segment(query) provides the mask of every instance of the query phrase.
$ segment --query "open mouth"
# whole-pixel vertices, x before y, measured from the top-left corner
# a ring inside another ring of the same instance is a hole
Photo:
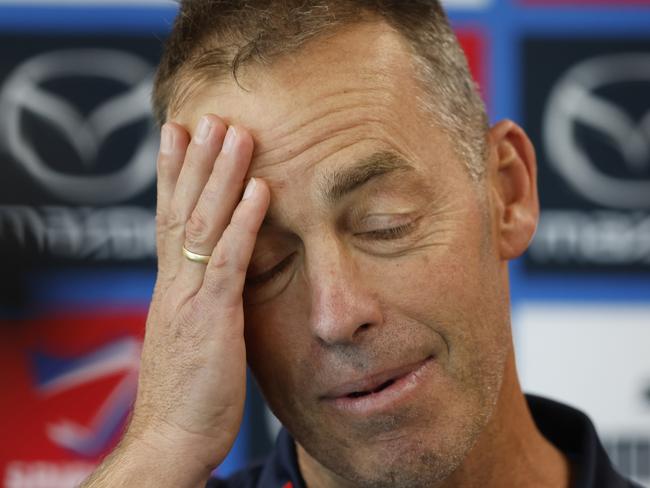
[[[354,399],[359,398],[378,393],[385,389],[389,387],[397,381],[397,378],[391,379],[383,383],[373,390],[353,392],[345,396],[348,398]]]
[[[399,390],[403,388],[406,383],[412,382],[422,368],[433,360],[433,356],[429,356],[423,360],[379,373],[368,377],[342,384],[331,390],[321,398],[327,400],[349,402],[353,402],[363,400],[377,399],[386,395],[390,395],[393,390]]]
[[[369,416],[387,412],[407,404],[415,398],[422,389],[422,385],[431,380],[435,364],[434,357],[430,356],[423,360],[339,385],[331,390],[321,398],[334,408],[340,413],[365,418]]]

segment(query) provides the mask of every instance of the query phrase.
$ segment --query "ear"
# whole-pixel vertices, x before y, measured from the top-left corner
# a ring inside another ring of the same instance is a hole
[[[539,218],[539,207],[537,187],[537,169],[535,152],[530,140],[521,127],[508,119],[498,123],[489,130],[489,173],[491,193],[493,202],[493,218],[500,256],[505,260],[515,259],[525,252],[533,238]]]

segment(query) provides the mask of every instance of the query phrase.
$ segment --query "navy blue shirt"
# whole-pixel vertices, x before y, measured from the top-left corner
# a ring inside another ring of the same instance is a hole
[[[625,478],[615,471],[596,433],[594,426],[586,415],[579,411],[562,404],[536,396],[527,395],[527,400],[536,424],[543,435],[567,456],[572,466],[573,488],[641,488]],[[288,432],[282,429],[273,450],[265,462],[250,467],[226,479],[210,479],[206,488],[307,488],[298,467],[295,444]]]

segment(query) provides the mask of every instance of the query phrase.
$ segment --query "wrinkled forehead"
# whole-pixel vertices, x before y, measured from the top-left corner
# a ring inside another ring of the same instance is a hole
[[[266,66],[253,65],[241,67],[236,82],[232,76],[206,82],[195,88],[173,119],[192,129],[202,114],[212,112],[224,118],[227,123],[243,125],[252,131],[256,140],[257,154],[263,154],[291,135],[295,140],[296,130],[306,128],[305,135],[310,136],[319,129],[326,130],[334,125],[324,117],[356,107],[359,118],[369,115],[363,110],[374,107],[390,109],[396,118],[400,113],[394,113],[396,108],[413,105],[420,89],[416,80],[414,67],[407,45],[400,35],[383,23],[368,23],[347,27],[329,36],[317,38],[292,55],[287,55]],[[352,112],[346,112],[346,116],[349,120]]]
[[[383,24],[364,24],[313,43],[293,56],[288,56],[266,67],[250,66],[240,71],[239,84],[232,79],[216,80],[196,91],[174,119],[191,131],[204,113],[213,113],[223,118],[227,124],[245,126],[251,133],[256,144],[249,175],[264,177],[274,188],[304,180],[306,173],[317,179],[333,169],[339,169],[380,152],[392,152],[417,167],[418,162],[430,157],[432,144],[439,155],[455,158],[450,142],[441,131],[432,130],[432,117],[421,110],[418,98],[422,93],[408,49],[400,35]]]

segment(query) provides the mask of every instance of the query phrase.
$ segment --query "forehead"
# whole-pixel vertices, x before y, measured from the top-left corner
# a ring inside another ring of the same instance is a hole
[[[252,176],[263,176],[272,184],[281,184],[285,177],[320,171],[324,166],[337,167],[379,151],[392,151],[415,163],[429,153],[433,143],[437,153],[453,158],[450,143],[440,130],[435,130],[431,117],[420,110],[417,98],[423,96],[406,41],[385,23],[375,22],[349,26],[329,36],[316,38],[293,55],[286,55],[266,67],[254,66],[244,67],[238,77],[241,87],[230,78],[215,81],[199,88],[174,118],[191,131],[203,113],[216,113],[228,123],[244,126],[251,132],[255,141],[255,150],[250,172]]]

